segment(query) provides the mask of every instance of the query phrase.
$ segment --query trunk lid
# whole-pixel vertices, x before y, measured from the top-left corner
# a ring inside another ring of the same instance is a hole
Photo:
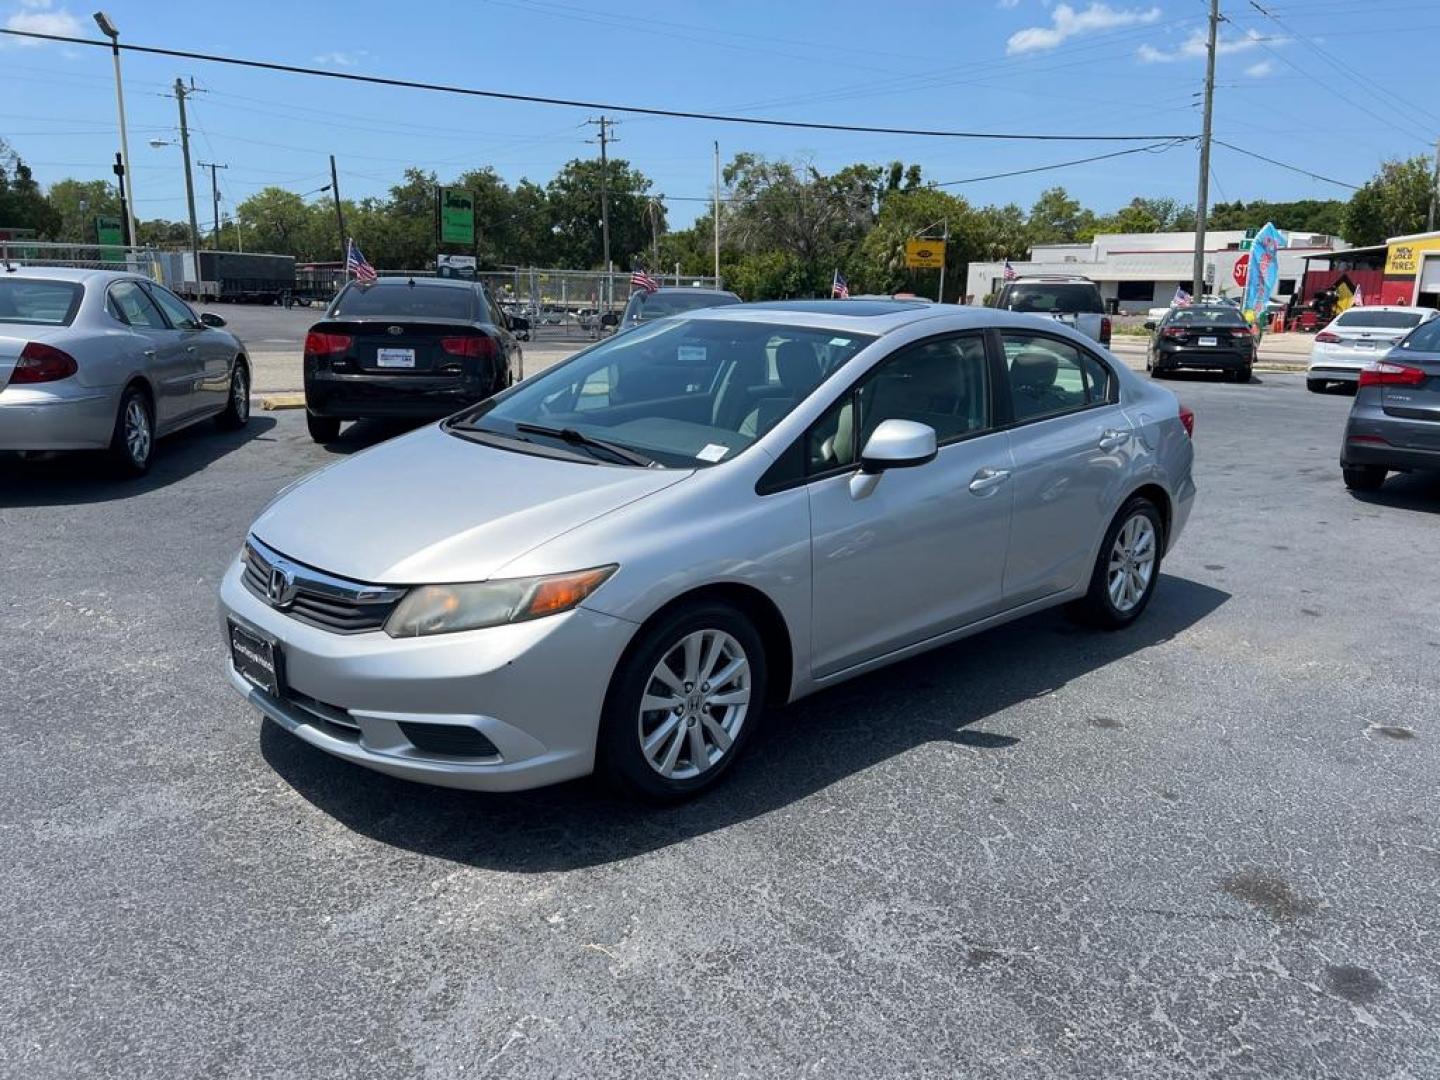
[[[1440,353],[1409,354],[1404,350],[1395,350],[1386,360],[1420,369],[1426,373],[1426,379],[1418,385],[1383,384],[1379,387],[1382,409],[1386,414],[1400,419],[1426,421],[1435,423],[1435,432],[1424,442],[1427,448],[1440,449]]]
[[[352,339],[350,347],[342,354],[330,354],[331,367],[387,376],[460,374],[467,368],[466,357],[446,352],[442,347],[442,340],[448,338],[488,337],[485,332],[471,323],[446,319],[408,317],[391,320],[378,318],[326,320],[312,327],[312,332],[345,335]]]

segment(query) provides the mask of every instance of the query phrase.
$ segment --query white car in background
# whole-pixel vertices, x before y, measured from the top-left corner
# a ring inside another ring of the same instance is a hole
[[[1429,308],[1388,305],[1349,308],[1334,319],[1315,336],[1307,373],[1307,387],[1311,392],[1324,393],[1332,383],[1345,384],[1352,388],[1358,387],[1360,372],[1366,365],[1380,358],[1413,328],[1440,315],[1440,311]]]

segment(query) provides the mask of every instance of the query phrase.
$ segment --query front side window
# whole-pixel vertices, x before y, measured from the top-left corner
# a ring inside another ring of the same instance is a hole
[[[1060,414],[1113,400],[1115,387],[1114,379],[1108,368],[1088,353],[1067,342],[1043,335],[1011,332],[1002,333],[1013,419],[1018,422]]]
[[[750,322],[682,318],[639,328],[607,340],[456,419],[455,430],[487,431],[524,440],[550,440],[552,436],[525,428],[541,427],[555,433],[570,430],[570,446],[579,445],[576,434],[600,439],[636,451],[668,467],[705,467],[734,457],[782,420],[840,366],[875,339],[869,335]]]
[[[132,327],[146,329],[164,330],[168,328],[164,318],[146,291],[133,281],[122,281],[110,287],[108,303],[118,311],[123,321]]]
[[[165,314],[172,326],[177,329],[195,329],[202,325],[187,304],[164,288],[151,285],[146,290]]]
[[[814,474],[853,465],[868,438],[882,421],[889,419],[906,419],[933,427],[940,444],[982,431],[990,426],[987,384],[987,366],[983,337],[974,334],[934,340],[903,348],[876,368],[820,418],[806,435],[805,451],[807,472]]]

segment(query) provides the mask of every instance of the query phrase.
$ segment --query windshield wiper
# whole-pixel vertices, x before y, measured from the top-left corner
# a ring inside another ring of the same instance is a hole
[[[517,431],[548,436],[559,439],[569,444],[586,446],[602,450],[626,463],[642,467],[649,467],[655,464],[654,460],[629,448],[594,437],[573,428],[558,428],[525,422],[516,422],[514,426]]]

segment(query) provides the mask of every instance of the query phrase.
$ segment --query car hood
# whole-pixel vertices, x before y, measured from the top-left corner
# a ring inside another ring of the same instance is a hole
[[[297,561],[336,575],[368,583],[402,585],[486,580],[518,556],[568,531],[687,478],[693,471],[585,464],[505,450],[471,442],[432,425],[328,467],[289,490],[268,507],[252,526],[252,533],[271,548]]]

